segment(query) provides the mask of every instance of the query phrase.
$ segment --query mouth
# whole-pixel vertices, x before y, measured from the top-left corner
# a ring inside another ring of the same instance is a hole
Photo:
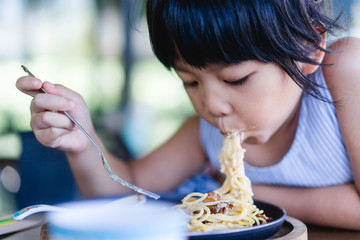
[[[242,143],[248,138],[252,136],[255,128],[255,126],[239,127],[234,127],[229,124],[227,125],[224,118],[219,118],[218,123],[218,127],[222,135],[227,136],[228,136],[235,133],[239,133],[241,142]]]

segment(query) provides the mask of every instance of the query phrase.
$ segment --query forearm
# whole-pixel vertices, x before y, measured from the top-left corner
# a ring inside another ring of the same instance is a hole
[[[306,223],[348,229],[353,229],[360,230],[360,198],[358,192],[353,184],[341,185],[329,187],[317,188],[300,188],[264,185],[253,184],[254,199],[260,200],[272,203],[282,207],[286,209],[288,215],[295,217]]]
[[[84,197],[94,197],[110,195],[114,195],[131,192],[130,190],[122,186],[110,178],[107,174],[102,164],[101,158],[96,148],[90,143],[85,150],[79,153],[66,153],[71,168],[79,188]],[[106,159],[114,172],[121,178],[129,182],[132,182],[131,172],[128,165],[107,152],[98,139],[95,136],[95,140],[102,150]]]

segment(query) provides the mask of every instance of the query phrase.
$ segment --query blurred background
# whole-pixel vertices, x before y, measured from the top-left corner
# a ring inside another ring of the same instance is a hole
[[[29,105],[31,98],[19,92],[15,86],[15,81],[21,76],[25,75],[20,66],[25,64],[34,75],[42,80],[64,85],[80,93],[88,104],[97,130],[110,151],[126,159],[131,157],[143,155],[155,148],[169,137],[187,117],[194,113],[180,81],[174,73],[165,69],[153,56],[148,37],[142,0],[0,0],[0,182],[0,215],[9,213],[28,204],[45,203],[54,203],[73,199],[79,196],[68,166],[64,166],[64,157],[61,153],[39,146],[31,133],[29,122],[30,118]],[[360,36],[360,0],[333,1],[333,7],[328,13],[335,14],[344,11],[342,22],[348,26],[347,30],[335,37],[346,35]],[[40,195],[53,197],[40,199]],[[59,172],[58,176],[54,176],[54,172]]]

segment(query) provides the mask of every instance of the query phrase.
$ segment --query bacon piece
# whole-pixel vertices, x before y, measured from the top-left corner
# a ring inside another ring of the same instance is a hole
[[[220,213],[222,214],[226,214],[232,209],[233,205],[232,203],[228,202],[221,202],[217,204],[209,207],[211,213],[214,214]]]
[[[212,205],[208,206],[210,210],[211,214],[218,214],[216,213],[226,214],[232,209],[233,205],[232,203],[227,201],[225,201]],[[207,197],[202,201],[205,202],[213,202],[218,201],[221,199],[221,195],[215,192],[210,192]]]
[[[207,194],[209,195],[202,201],[205,202],[212,202],[217,201],[221,199],[221,195],[215,192],[211,192]]]

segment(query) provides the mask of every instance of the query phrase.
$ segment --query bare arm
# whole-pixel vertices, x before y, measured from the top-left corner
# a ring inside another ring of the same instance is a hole
[[[352,38],[344,38],[335,43],[331,47],[332,50],[340,53],[327,55],[323,62],[332,65],[328,67],[323,67],[324,76],[334,100],[337,101],[335,106],[340,128],[348,154],[350,158],[353,171],[356,189],[360,194],[360,126],[359,122],[360,116],[360,106],[359,108],[360,99],[360,39]]]
[[[297,218],[306,223],[339,228],[360,230],[360,198],[354,184],[348,184],[329,187],[317,188],[300,188],[276,186],[264,185],[253,185],[254,197],[255,199],[273,203],[286,209],[288,215]]]
[[[129,164],[125,163],[108,153],[97,136],[93,126],[87,106],[80,95],[61,85],[54,85],[47,82],[43,83],[37,79],[29,77],[21,77],[16,84],[19,90],[34,97],[31,102],[31,126],[39,142],[46,146],[59,149],[65,152],[67,156],[76,180],[82,193],[87,197],[92,197],[125,193],[130,191],[108,177],[102,165],[100,157],[96,149],[86,137],[61,111],[66,111],[82,125],[102,149],[107,160],[116,174],[127,181],[151,191],[161,192],[170,190],[199,170],[206,160],[200,144],[198,133],[198,118],[194,117],[188,120],[170,140],[155,151],[141,159],[134,160]],[[40,87],[44,88],[49,94],[41,94]]]
[[[147,190],[158,192],[165,192],[171,190],[200,170],[205,162],[205,156],[201,147],[198,135],[198,117],[192,117],[184,123],[184,125],[176,132],[172,138],[150,154],[140,159],[133,159],[128,166],[122,161],[107,153],[106,156],[115,173],[132,183]],[[67,154],[68,158],[81,189],[83,193],[89,196],[116,194],[128,191],[106,176],[102,166],[96,150],[90,146],[91,149],[79,154]]]

